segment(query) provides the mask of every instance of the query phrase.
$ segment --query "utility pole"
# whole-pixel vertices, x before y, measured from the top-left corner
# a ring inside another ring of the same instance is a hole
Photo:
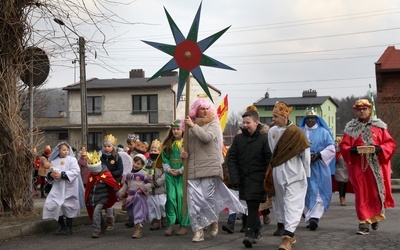
[[[80,36],[79,37],[79,48],[80,70],[80,80],[81,102],[81,115],[82,137],[82,145],[86,147],[88,146],[87,143],[88,130],[87,125],[87,94],[86,81],[85,48],[85,41],[84,37]]]
[[[88,146],[87,143],[88,130],[87,111],[87,96],[86,79],[86,75],[85,52],[85,39],[69,27],[65,25],[65,23],[61,20],[57,18],[54,18],[54,21],[58,24],[62,26],[64,26],[73,33],[79,37],[78,44],[79,42],[79,51],[80,73],[80,86],[81,108],[81,127],[82,145],[80,146]]]

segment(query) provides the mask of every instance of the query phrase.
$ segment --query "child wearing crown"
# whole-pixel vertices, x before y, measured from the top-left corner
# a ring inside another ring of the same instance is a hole
[[[89,173],[87,182],[87,186],[85,190],[85,200],[88,213],[89,217],[93,220],[93,226],[94,230],[91,236],[93,238],[99,238],[101,232],[104,232],[107,226],[106,222],[102,216],[102,209],[106,209],[112,207],[117,200],[116,192],[121,188],[105,165],[101,163],[100,158],[96,151],[92,153],[87,153],[88,161],[88,165]]]
[[[126,205],[126,211],[129,218],[134,225],[134,229],[132,237],[136,239],[142,237],[142,232],[143,224],[146,220],[148,213],[148,206],[147,202],[148,190],[149,186],[150,180],[145,170],[143,170],[147,162],[146,157],[142,154],[136,154],[133,160],[133,168],[132,173],[127,174],[124,182],[122,187],[118,193],[118,196],[121,198],[128,194]]]
[[[123,166],[122,159],[116,150],[117,139],[111,134],[105,136],[103,143],[103,147],[102,151],[101,160],[102,164],[106,165],[108,170],[109,170],[114,178],[118,182],[116,183],[121,183],[123,171]],[[114,229],[114,212],[113,208],[108,208],[106,213],[107,213],[106,219],[107,225],[107,230],[109,231]]]
[[[165,177],[165,173],[162,167],[162,160],[160,154],[162,146],[159,140],[155,139],[151,144],[150,149],[150,156],[146,165],[146,170],[151,179],[151,183],[148,184],[150,189],[149,194],[147,200],[149,208],[149,212],[148,217],[151,222],[150,230],[155,230],[166,227],[166,219],[165,206],[166,200]]]
[[[59,227],[56,233],[58,235],[65,235],[72,234],[72,225],[73,219],[79,215],[82,208],[84,208],[83,199],[83,184],[80,175],[80,170],[76,158],[72,154],[72,148],[65,142],[61,142],[54,149],[49,158],[52,166],[47,174],[47,179],[50,184],[52,184],[52,188],[46,199],[43,209],[43,219],[51,218],[57,220],[58,220]],[[82,191],[82,197],[80,197],[80,191]],[[66,224],[64,221],[64,215],[66,218]]]
[[[164,234],[167,236],[171,236],[175,231],[174,224],[180,224],[180,229],[175,233],[178,235],[184,235],[188,233],[187,227],[190,225],[189,214],[186,210],[186,217],[182,216],[183,186],[183,162],[181,156],[181,152],[183,131],[180,126],[181,120],[177,120],[173,122],[167,138],[163,141],[164,148],[162,155],[162,163],[165,173],[166,185],[167,199],[165,207],[166,207],[167,228]]]

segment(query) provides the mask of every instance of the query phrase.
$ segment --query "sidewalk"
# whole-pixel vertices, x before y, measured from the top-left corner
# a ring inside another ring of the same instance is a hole
[[[55,232],[59,224],[54,220],[40,220],[18,225],[6,226],[0,225],[0,242],[25,236],[50,233]],[[332,198],[331,207],[328,213],[323,217],[325,222],[329,217],[333,219],[331,223],[338,223],[337,219],[343,217],[341,211],[345,210],[355,214],[354,201],[354,194],[349,194],[347,199],[348,203],[347,207],[340,207],[338,203],[338,194],[334,193]],[[85,210],[82,210],[82,215],[74,219],[73,224],[74,227],[89,225],[93,223],[88,217]],[[116,210],[116,223],[122,223],[126,221],[126,214],[121,212],[121,203],[117,202],[114,206]],[[395,201],[400,205],[400,185],[394,185],[393,190]],[[37,208],[42,208],[44,204],[45,199],[35,199],[35,204],[33,205]],[[220,219],[221,223],[226,221],[228,215],[227,212],[222,212]],[[388,209],[387,212],[392,213],[393,209]],[[399,211],[398,205],[394,210]],[[398,228],[394,228],[392,229],[398,232]],[[357,218],[351,218],[355,220]],[[395,218],[391,218],[392,221]]]

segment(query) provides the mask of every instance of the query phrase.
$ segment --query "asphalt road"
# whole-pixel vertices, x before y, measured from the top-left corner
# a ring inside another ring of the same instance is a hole
[[[210,237],[208,230],[205,234],[205,241],[200,243],[191,243],[192,233],[184,236],[173,236],[167,237],[163,235],[163,230],[151,231],[147,222],[143,230],[143,239],[131,239],[132,229],[124,227],[124,223],[117,223],[114,231],[107,232],[97,239],[91,239],[92,226],[75,227],[73,235],[59,236],[51,234],[45,234],[29,236],[0,243],[0,249],[38,249],[42,250],[51,249],[94,249],[98,250],[107,249],[161,249],[165,250],[180,249],[246,249],[242,243],[244,234],[239,232],[241,221],[237,221],[235,234],[228,234],[221,230],[222,223],[226,222],[227,212],[222,212],[220,217],[219,234],[214,238]],[[370,231],[369,235],[356,235],[358,224],[354,206],[354,198],[353,194],[347,194],[347,206],[343,207],[339,205],[339,200],[337,192],[333,197],[329,212],[325,213],[319,224],[319,228],[315,232],[305,228],[305,222],[301,222],[296,232],[297,243],[292,248],[296,250],[323,249],[400,249],[400,208],[394,208],[386,210],[387,220],[381,223],[377,231]],[[264,225],[262,230],[263,234],[263,239],[259,244],[253,245],[253,249],[276,249],[281,241],[280,237],[272,236],[276,226],[275,221],[271,212],[272,221],[270,225]],[[394,193],[395,200],[400,203],[400,193]]]

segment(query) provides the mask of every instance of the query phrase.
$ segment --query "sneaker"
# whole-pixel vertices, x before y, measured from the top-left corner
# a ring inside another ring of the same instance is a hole
[[[369,228],[368,228],[364,226],[363,227],[361,223],[357,232],[358,235],[368,235],[369,233]]]
[[[311,218],[309,221],[309,227],[311,231],[315,231],[318,227],[318,219],[314,218]]]
[[[380,223],[376,222],[371,224],[371,228],[374,230],[377,230],[379,226],[379,224]]]
[[[287,236],[289,235],[286,235],[282,236],[282,242],[278,247],[279,250],[290,250],[292,249],[292,245],[296,243],[296,239],[293,235],[293,237]]]
[[[261,233],[262,232],[257,231],[259,232],[255,233],[255,238],[253,238],[253,242],[251,243],[255,244],[260,243],[258,242],[262,241],[263,237]]]

